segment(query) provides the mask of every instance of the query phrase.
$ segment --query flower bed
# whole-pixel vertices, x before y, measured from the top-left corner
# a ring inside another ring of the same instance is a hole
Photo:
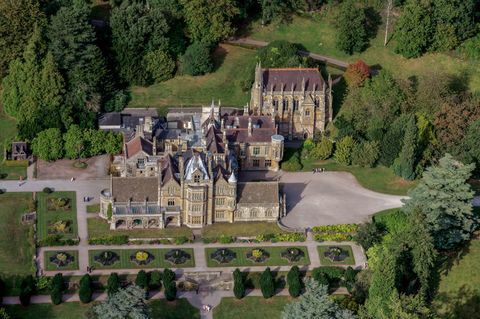
[[[95,262],[97,262],[104,266],[108,266],[112,265],[118,261],[120,260],[119,255],[112,251],[102,251],[102,252],[95,256],[94,257]]]
[[[130,256],[130,260],[138,265],[143,266],[147,265],[153,261],[155,257],[147,251],[139,250]]]
[[[49,235],[54,234],[70,234],[72,233],[72,229],[71,224],[72,226],[72,220],[58,220],[54,221],[49,221],[48,226],[48,233]]]
[[[247,252],[246,257],[250,260],[256,263],[262,263],[266,261],[270,256],[270,254],[266,251],[265,250],[260,248],[255,248],[257,249],[252,249],[251,251]]]
[[[302,250],[295,247],[291,247],[286,249],[281,253],[282,258],[284,258],[288,260],[290,262],[297,262],[302,258],[306,255],[305,254]]]
[[[166,261],[170,262],[173,265],[185,264],[187,261],[191,259],[191,256],[183,250],[179,249],[172,249],[166,253],[164,257]]]
[[[339,245],[331,246],[327,245],[318,246],[318,251],[320,259],[320,263],[322,266],[339,265],[355,265],[355,260],[353,254],[352,248],[348,245]]]
[[[65,270],[78,270],[78,251],[44,251],[44,270],[48,271]]]
[[[358,229],[358,224],[339,224],[337,225],[332,225],[316,226],[312,228],[314,235],[314,239],[317,241],[348,241],[352,240]]]
[[[210,258],[220,264],[227,264],[234,260],[236,257],[236,253],[229,249],[225,248],[219,248],[214,251],[214,252],[210,254]]]
[[[69,211],[71,210],[71,206],[70,199],[65,197],[48,197],[47,200],[47,207],[48,211]]]

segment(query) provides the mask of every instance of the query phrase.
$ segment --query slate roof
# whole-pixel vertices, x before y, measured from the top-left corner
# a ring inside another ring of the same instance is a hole
[[[129,158],[137,154],[138,152],[143,151],[149,155],[153,155],[153,146],[152,142],[151,142],[146,139],[139,136],[138,136],[128,142],[125,147],[126,149],[126,154],[127,158]]]
[[[105,113],[100,115],[98,122],[99,126],[121,126],[122,122],[122,117],[120,113],[116,112],[112,112],[108,113]]]
[[[276,134],[276,130],[275,123],[270,116],[246,116],[230,116],[224,117],[224,122],[227,140],[232,143],[261,142],[267,142],[271,141],[271,136]],[[252,122],[252,134],[248,135],[248,128],[249,118]]]
[[[164,184],[173,179],[178,182],[176,175],[179,172],[177,163],[173,157],[169,154],[168,154],[162,158],[162,184]]]
[[[151,202],[158,200],[158,177],[144,177],[140,178],[136,177],[112,177],[112,195],[116,202],[128,202],[130,199],[133,202],[144,202],[146,199]]]
[[[269,204],[278,205],[279,199],[279,187],[278,182],[274,181],[270,182],[255,182],[237,183],[237,204]]]
[[[219,154],[224,153],[225,149],[225,146],[223,142],[223,133],[219,130],[212,126],[208,129],[208,130],[206,134],[205,133],[206,150],[213,153],[214,154]]]
[[[272,91],[281,91],[283,86],[283,91],[291,91],[293,86],[294,91],[302,91],[302,81],[305,80],[305,90],[308,91],[318,90],[322,89],[325,83],[318,69],[316,68],[272,68],[270,69],[262,69],[263,83],[264,89],[267,91]]]

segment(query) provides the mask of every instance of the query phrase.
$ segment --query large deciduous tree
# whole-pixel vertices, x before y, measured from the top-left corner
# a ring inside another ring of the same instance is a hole
[[[298,51],[299,50],[298,46],[287,41],[280,40],[270,42],[267,46],[258,49],[257,54],[257,60],[261,62],[263,68],[298,67],[305,64],[304,60],[299,56]]]
[[[282,313],[282,319],[295,319],[299,318],[308,319],[354,319],[358,317],[349,310],[342,309],[336,302],[332,300],[328,294],[328,286],[318,284],[314,279],[309,278],[304,280],[306,292],[300,297],[298,301],[294,301],[286,305]]]
[[[32,148],[33,154],[44,160],[51,161],[58,159],[63,157],[63,141],[61,131],[57,128],[51,128],[40,132],[33,140],[32,144]]]
[[[419,184],[409,192],[410,199],[407,200],[403,210],[409,213],[413,213],[416,209],[420,209],[425,215],[426,222],[435,242],[435,247],[442,250],[451,249],[471,238],[473,231],[478,227],[478,222],[475,218],[472,208],[471,201],[474,193],[467,181],[470,177],[471,173],[474,168],[474,164],[466,165],[456,160],[451,155],[447,154],[439,161],[438,166],[432,166],[425,171]]]

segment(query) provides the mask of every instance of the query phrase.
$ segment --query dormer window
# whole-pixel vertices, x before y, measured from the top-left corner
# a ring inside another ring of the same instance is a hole
[[[305,111],[305,116],[308,117],[310,116],[310,110],[308,109],[306,110]]]
[[[199,174],[195,174],[193,178],[193,179],[195,183],[199,183],[200,181],[200,175]]]

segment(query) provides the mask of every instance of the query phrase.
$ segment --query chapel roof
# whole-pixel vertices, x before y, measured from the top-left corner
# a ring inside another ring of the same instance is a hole
[[[313,91],[322,89],[325,83],[318,69],[316,68],[268,68],[266,69],[262,69],[263,81],[263,85],[265,90],[269,91],[273,89],[273,91],[281,91],[283,86],[283,91],[291,91],[293,86],[294,91],[302,91],[302,82],[304,81],[306,91]]]

